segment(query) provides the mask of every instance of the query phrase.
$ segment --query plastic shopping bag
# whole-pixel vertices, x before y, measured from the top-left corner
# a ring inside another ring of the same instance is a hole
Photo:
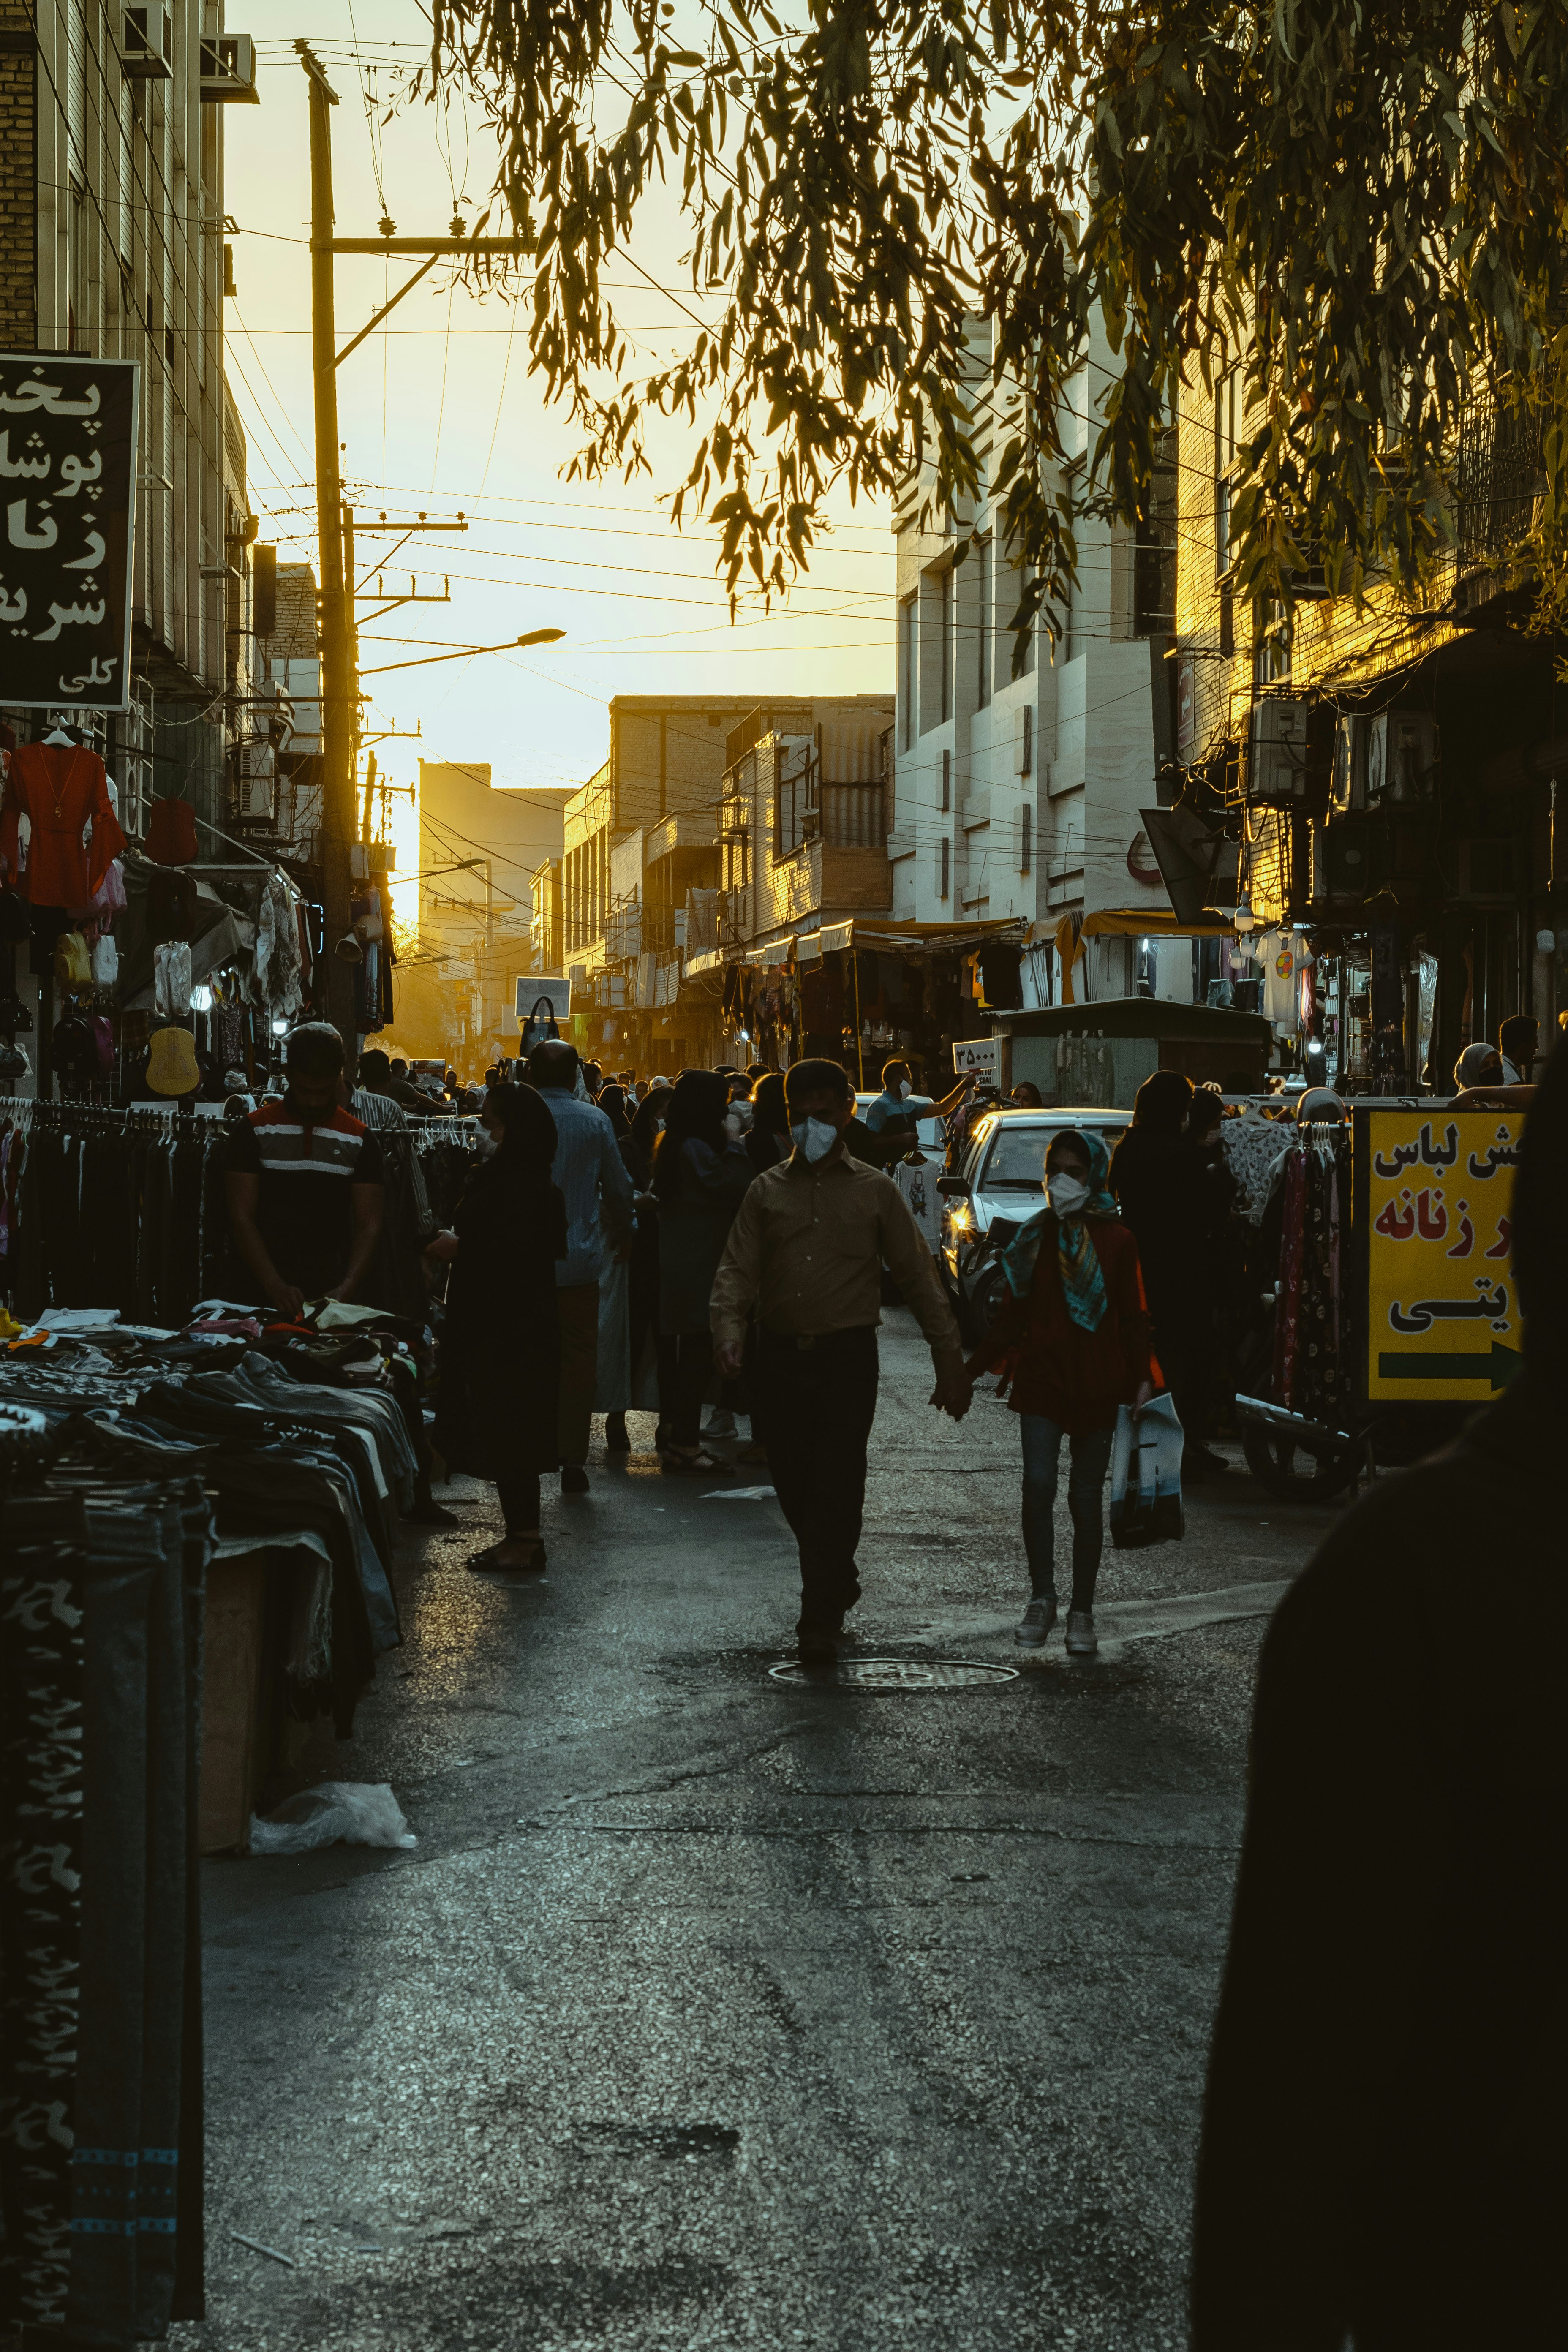
[[[417,1843],[388,1784],[327,1782],[287,1799],[269,1818],[251,1817],[248,1850],[254,1854],[300,1853],[340,1842],[385,1847],[412,1847]]]
[[[1114,1547],[1125,1549],[1183,1538],[1185,1521],[1179,1477],[1184,1435],[1170,1394],[1161,1393],[1138,1413],[1125,1406],[1120,1407],[1112,1444],[1110,1529]]]

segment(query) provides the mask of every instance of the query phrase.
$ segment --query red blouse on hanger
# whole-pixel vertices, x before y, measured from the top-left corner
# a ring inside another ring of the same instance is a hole
[[[26,814],[32,826],[26,870],[20,881],[30,904],[86,912],[112,860],[127,845],[109,799],[104,763],[98,754],[84,748],[27,743],[10,752],[8,779],[0,816],[0,858],[13,885],[19,879],[19,815]],[[89,819],[92,826],[90,855],[82,839]]]

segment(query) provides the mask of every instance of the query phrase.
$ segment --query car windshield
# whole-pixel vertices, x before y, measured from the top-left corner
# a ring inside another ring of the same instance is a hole
[[[1020,1189],[1037,1191],[1042,1187],[1045,1154],[1054,1135],[1065,1131],[1060,1126],[1003,1123],[996,1133],[983,1172],[981,1190]],[[1084,1131],[1098,1133],[1112,1150],[1123,1130],[1121,1124],[1111,1127],[1084,1122]]]

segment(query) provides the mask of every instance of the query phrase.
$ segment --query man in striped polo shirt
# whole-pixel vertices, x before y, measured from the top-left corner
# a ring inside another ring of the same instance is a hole
[[[307,1023],[291,1031],[285,1045],[287,1092],[233,1125],[226,1181],[235,1245],[264,1301],[293,1318],[305,1301],[327,1296],[353,1299],[372,1264],[380,1234],[384,1201],[381,1149],[374,1134],[338,1101],[343,1058],[341,1036],[329,1024]]]

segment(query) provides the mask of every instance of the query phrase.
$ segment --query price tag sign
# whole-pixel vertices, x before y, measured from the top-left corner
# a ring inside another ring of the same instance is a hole
[[[954,1074],[961,1077],[973,1076],[995,1083],[1000,1041],[993,1038],[954,1041],[952,1048]]]

